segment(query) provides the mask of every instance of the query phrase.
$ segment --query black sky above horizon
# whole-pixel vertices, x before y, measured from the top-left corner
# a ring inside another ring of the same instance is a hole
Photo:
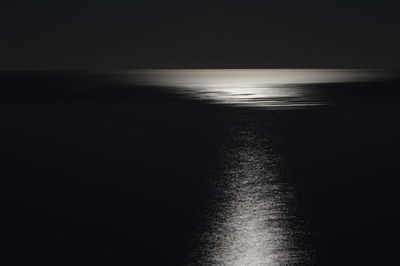
[[[348,0],[344,1],[213,1],[209,0],[199,1],[131,0],[109,1],[101,0],[37,1],[15,0],[2,2],[0,9],[1,36],[0,47],[0,69],[85,69],[156,68],[334,68],[400,68],[400,28],[399,3],[395,1]]]

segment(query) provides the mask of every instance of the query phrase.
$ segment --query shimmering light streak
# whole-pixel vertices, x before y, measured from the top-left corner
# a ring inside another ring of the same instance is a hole
[[[263,146],[269,142],[259,138],[249,129],[242,129],[236,132],[236,145],[232,145],[232,149],[227,151],[225,161],[226,165],[221,178],[215,185],[216,189],[215,216],[213,217],[210,230],[206,234],[206,254],[204,254],[202,263],[206,265],[259,266],[298,265],[308,259],[303,248],[297,245],[297,240],[302,238],[300,231],[292,226],[296,221],[294,208],[293,187],[281,178],[278,165],[280,160],[278,156]]]
[[[377,77],[383,73],[376,71],[357,70],[313,69],[296,69],[276,70],[272,69],[266,70],[207,70],[157,70],[135,71],[125,73],[124,79],[142,84],[156,86],[167,87],[176,93],[196,100],[207,101],[219,104],[238,105],[260,107],[299,107],[326,104],[318,99],[318,94],[309,89],[311,84],[348,82],[369,80]]]

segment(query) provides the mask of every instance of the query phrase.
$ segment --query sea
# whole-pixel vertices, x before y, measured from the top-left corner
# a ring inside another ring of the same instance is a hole
[[[75,71],[0,71],[0,226],[1,260],[7,265],[219,265],[234,266],[393,265],[397,264],[400,233],[400,128],[399,119],[400,73],[395,71],[354,69],[154,69],[93,72]]]

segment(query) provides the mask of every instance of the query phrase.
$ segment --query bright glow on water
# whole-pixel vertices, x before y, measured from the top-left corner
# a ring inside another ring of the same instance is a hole
[[[201,265],[225,265],[240,266],[244,265],[253,266],[303,265],[307,259],[306,250],[298,244],[298,240],[303,238],[301,231],[293,225],[298,223],[295,216],[295,201],[291,184],[282,178],[279,167],[281,160],[270,148],[265,146],[272,140],[267,140],[258,136],[249,128],[238,128],[233,130],[232,146],[223,152],[225,158],[221,163],[225,165],[222,175],[215,184],[215,191],[216,197],[213,203],[214,209],[210,228],[206,235]]]
[[[369,80],[380,75],[379,72],[374,71],[356,70],[336,70],[310,69],[264,70],[158,70],[136,71],[126,73],[125,79],[129,81],[147,85],[167,87],[174,90],[175,93],[197,100],[208,101],[218,104],[222,104],[265,107],[297,107],[324,104],[313,91],[305,85],[309,85],[321,83],[331,83],[361,81]]]

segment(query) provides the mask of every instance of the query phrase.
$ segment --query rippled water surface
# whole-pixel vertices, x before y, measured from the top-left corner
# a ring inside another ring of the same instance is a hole
[[[187,96],[187,98],[221,104],[241,106],[266,107],[301,107],[327,104],[326,99],[321,99],[321,91],[316,91],[313,85],[318,84],[336,83],[357,82],[372,80],[384,76],[383,72],[368,70],[337,70],[333,69],[327,70],[316,69],[292,70],[264,70],[160,70],[134,71],[126,74],[123,78],[134,83],[165,87],[172,89],[175,94]]]
[[[397,260],[400,217],[398,152],[400,148],[398,118],[400,113],[398,104],[400,83],[384,71],[349,70],[164,70],[122,71],[111,73],[94,73],[0,72],[0,153],[3,159],[0,169],[0,201],[2,212],[1,240],[6,248],[2,253],[21,264],[25,257],[42,265],[168,265],[284,266],[394,265]]]

